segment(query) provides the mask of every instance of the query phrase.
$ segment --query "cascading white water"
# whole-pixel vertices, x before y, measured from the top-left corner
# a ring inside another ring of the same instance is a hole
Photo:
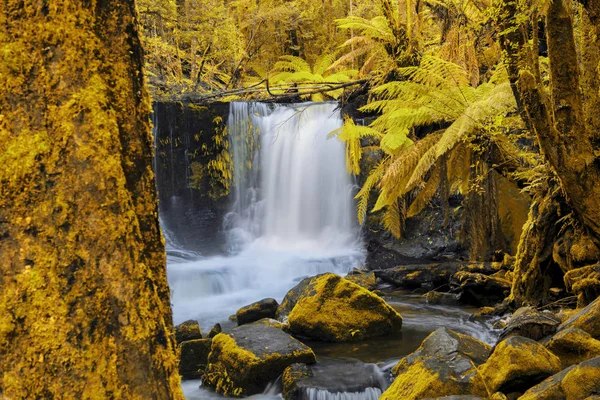
[[[344,144],[328,137],[329,133],[341,126],[342,120],[336,103],[307,103],[291,106],[279,106],[271,111],[267,105],[254,103],[232,103],[229,124],[229,131],[233,141],[234,175],[236,191],[235,221],[236,233],[243,231],[243,238],[273,248],[312,250],[347,248],[355,243],[357,239],[352,196],[353,187],[351,178],[346,169]]]
[[[303,277],[324,272],[345,273],[362,262],[364,258],[361,247],[358,227],[354,220],[353,187],[351,177],[346,170],[344,145],[335,139],[329,139],[328,134],[343,123],[336,103],[312,103],[273,106],[257,103],[231,103],[228,125],[234,169],[234,204],[224,223],[225,229],[229,231],[230,256],[205,258],[190,262],[171,262],[167,270],[171,288],[175,324],[192,317],[205,326],[224,319],[242,306],[265,297],[281,298]]]

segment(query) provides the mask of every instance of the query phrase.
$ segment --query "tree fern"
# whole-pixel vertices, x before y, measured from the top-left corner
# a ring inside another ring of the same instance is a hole
[[[360,110],[366,112],[379,112],[380,116],[369,125],[369,132],[378,132],[381,138],[379,147],[388,156],[373,169],[359,194],[358,214],[360,222],[364,221],[369,194],[374,186],[380,191],[372,211],[383,211],[383,225],[390,228],[394,226],[391,222],[396,216],[396,209],[400,201],[413,199],[408,205],[407,217],[416,215],[427,206],[443,181],[448,180],[464,194],[469,186],[470,155],[469,144],[471,138],[488,134],[485,127],[492,123],[496,116],[503,116],[515,109],[516,105],[504,71],[497,71],[489,81],[476,87],[471,86],[469,75],[462,66],[431,56],[423,56],[420,66],[402,68],[398,70],[406,80],[390,82],[373,89],[371,101]],[[446,123],[447,128],[442,131],[430,134],[419,140],[411,137],[415,127]]]
[[[322,83],[325,84],[331,84],[349,82],[356,76],[357,71],[353,70],[335,68],[332,64],[334,60],[333,55],[326,54],[317,59],[312,67],[308,62],[299,57],[288,55],[280,57],[280,59],[274,66],[275,75],[271,76],[270,80],[274,85],[289,84],[296,84],[300,89],[303,84],[313,85]],[[336,99],[343,93],[343,89],[338,89],[327,91],[325,95],[321,93],[316,93],[311,96],[311,101],[323,101],[328,99]]]

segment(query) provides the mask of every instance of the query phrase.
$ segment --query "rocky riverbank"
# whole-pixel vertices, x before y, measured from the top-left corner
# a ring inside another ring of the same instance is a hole
[[[238,326],[220,333],[221,327],[215,327],[205,339],[197,323],[189,321],[176,327],[181,359],[180,371],[184,379],[203,379],[203,386],[226,396],[242,397],[263,392],[270,382],[276,382],[284,399],[326,398],[330,395],[338,398],[383,399],[416,399],[468,396],[452,398],[529,399],[583,399],[600,393],[600,298],[582,310],[542,311],[530,307],[520,309],[499,322],[503,329],[498,342],[491,346],[473,337],[442,327],[427,336],[416,350],[402,358],[389,371],[355,359],[316,356],[314,351],[304,343],[335,342],[360,343],[369,338],[388,335],[402,330],[402,318],[385,300],[385,290],[400,287],[411,287],[423,291],[443,281],[449,292],[424,292],[430,301],[446,301],[445,295],[452,295],[454,300],[460,302],[466,297],[473,304],[491,304],[495,295],[492,289],[501,275],[509,273],[502,263],[446,263],[432,266],[427,270],[414,265],[378,273],[355,271],[345,279],[333,274],[324,274],[307,278],[291,289],[279,305],[275,299],[263,299],[240,309],[234,318]]]

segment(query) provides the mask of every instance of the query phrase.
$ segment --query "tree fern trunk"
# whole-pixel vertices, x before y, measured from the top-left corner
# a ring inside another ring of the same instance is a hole
[[[166,274],[164,248],[158,224],[156,196],[151,166],[152,148],[149,119],[150,104],[142,74],[143,61],[133,0],[93,2],[66,0],[50,2],[8,0],[0,3],[0,86],[5,91],[0,98],[0,265],[0,393],[9,398],[125,398],[156,399],[181,398]]]

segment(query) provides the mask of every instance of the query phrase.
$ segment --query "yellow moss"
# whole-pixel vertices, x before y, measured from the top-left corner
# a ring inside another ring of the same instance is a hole
[[[248,388],[241,386],[237,380],[242,379],[253,380],[252,377],[255,376],[261,365],[275,364],[279,360],[283,358],[283,355],[275,352],[266,354],[259,356],[239,346],[233,337],[224,333],[220,333],[213,338],[209,360],[204,376],[204,383],[209,386],[214,387],[216,391],[227,396],[245,396],[252,393],[247,392]],[[308,348],[304,351],[294,351],[290,357],[308,356],[314,363],[314,353]]]
[[[101,7],[67,0],[54,3],[9,0],[0,4],[0,86],[4,91],[0,99],[0,240],[1,265],[0,322],[0,385],[6,398],[181,398],[167,282],[164,249],[158,223],[152,159],[149,99],[141,76],[142,60],[133,1],[108,1]]]
[[[450,377],[441,379],[438,373],[433,371],[425,365],[423,361],[418,360],[399,375],[388,389],[381,395],[380,400],[414,400],[426,398],[435,398],[445,396],[469,394],[478,395],[483,395],[486,393],[481,380],[478,376],[474,376],[474,381],[467,394],[465,391],[465,386],[460,384],[455,380]],[[475,373],[475,366],[473,369],[464,374]]]
[[[597,393],[600,386],[600,369],[596,358],[580,364],[559,373],[546,380],[538,385],[531,388],[521,396],[518,400],[562,399],[569,400],[576,400],[585,399]]]
[[[538,376],[545,374],[548,376],[560,371],[560,360],[543,346],[535,341],[519,337],[512,337],[499,343],[490,357],[486,362],[479,367],[479,371],[484,378],[488,389],[492,392],[499,391],[508,382],[518,379],[523,379],[530,375]]]
[[[320,340],[337,341],[344,341],[361,340],[368,337],[388,334],[401,328],[402,322],[402,317],[382,299],[356,284],[333,274],[324,274],[314,280],[304,291],[303,295],[290,313],[288,319],[291,331],[299,334],[316,335]]]
[[[581,362],[588,359],[600,356],[600,341],[593,338],[586,332],[577,328],[569,328],[559,332],[548,342],[547,347],[551,352],[559,357],[561,361],[561,368],[564,369],[570,366]]]

